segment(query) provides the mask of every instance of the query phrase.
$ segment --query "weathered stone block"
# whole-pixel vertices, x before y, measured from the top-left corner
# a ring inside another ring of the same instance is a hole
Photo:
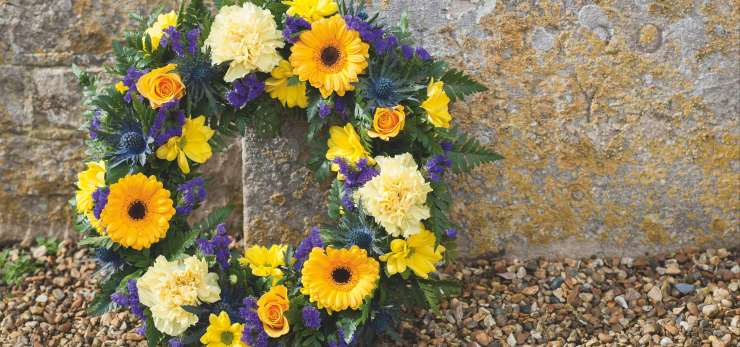
[[[416,39],[434,55],[472,74],[491,89],[452,106],[455,123],[504,155],[506,160],[452,178],[452,189],[457,199],[452,216],[463,226],[463,247],[469,255],[501,250],[524,256],[558,253],[581,256],[593,253],[632,254],[687,246],[738,245],[740,200],[740,46],[740,9],[737,2],[722,0],[701,2],[689,1],[481,1],[441,0],[421,1],[373,1],[373,9],[380,10],[387,23],[395,23],[405,11]],[[277,179],[288,185],[288,179],[268,174],[283,169],[256,156],[260,150],[245,146],[245,167],[260,165],[268,177],[250,176],[249,184],[259,186]],[[245,206],[264,203],[264,196],[252,202],[251,187],[245,184]]]
[[[297,245],[305,231],[325,220],[325,205],[328,186],[315,181],[312,172],[303,165],[308,156],[308,149],[305,145],[305,136],[307,127],[304,121],[286,118],[282,131],[282,136],[274,139],[262,139],[253,134],[248,134],[243,140],[242,175],[245,238],[248,243],[256,243],[267,244],[279,242],[290,242]]]

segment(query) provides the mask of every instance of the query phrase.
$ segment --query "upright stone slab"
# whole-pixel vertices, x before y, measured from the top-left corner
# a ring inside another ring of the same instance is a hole
[[[324,221],[326,199],[328,186],[315,181],[312,172],[304,165],[308,155],[308,149],[305,145],[306,122],[296,119],[286,119],[282,131],[282,136],[274,139],[262,139],[250,132],[243,140],[242,173],[245,241],[249,244],[255,243],[267,245],[274,243],[290,243],[296,246],[310,227]]]
[[[739,244],[738,215],[740,208],[740,107],[739,4],[732,0],[694,1],[535,1],[394,0],[373,2],[372,10],[379,10],[386,23],[395,23],[405,11],[416,39],[434,55],[470,73],[491,89],[452,106],[456,124],[505,156],[504,161],[484,166],[467,175],[455,175],[451,180],[456,201],[452,216],[461,224],[463,253],[471,255],[500,250],[523,256],[550,254],[586,255],[597,252],[630,255],[685,246],[730,246]],[[269,172],[284,172],[281,165],[268,164],[266,177],[250,176],[252,184],[263,187],[276,178]],[[288,220],[295,213],[306,215],[302,205],[286,206]],[[245,161],[245,166],[265,165],[263,160]],[[245,146],[245,159],[253,156]],[[254,203],[265,204],[264,195]]]

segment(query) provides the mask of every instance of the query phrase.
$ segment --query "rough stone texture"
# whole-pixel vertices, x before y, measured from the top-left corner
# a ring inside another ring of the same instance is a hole
[[[11,0],[0,2],[0,242],[22,239],[29,236],[52,234],[62,237],[72,237],[75,233],[70,224],[72,214],[67,202],[72,197],[77,173],[83,166],[84,155],[82,146],[86,135],[78,129],[82,123],[79,88],[70,67],[73,63],[93,72],[100,72],[103,64],[110,58],[111,40],[119,37],[128,25],[128,12],[149,10],[161,5],[173,7],[177,1],[111,0],[96,1],[86,0]],[[227,155],[211,161],[207,172],[219,172],[220,176],[211,175],[214,179],[210,186],[208,206],[221,205],[227,200],[238,205],[232,221],[238,230],[241,223],[240,149],[237,143],[227,151]]]
[[[463,241],[468,254],[502,250],[525,257],[544,253],[585,254],[594,253],[633,254],[688,245],[739,244],[738,213],[740,206],[740,54],[740,2],[729,0],[699,1],[603,0],[599,1],[392,0],[375,2],[372,6],[393,23],[406,11],[416,37],[433,54],[469,72],[491,89],[451,108],[458,124],[507,158],[503,161],[454,178],[454,217],[464,228]],[[265,165],[261,159],[244,166]]]
[[[243,177],[242,182],[244,194],[244,223],[245,239],[249,243],[268,244],[278,242],[288,242],[296,246],[304,234],[310,227],[326,221],[325,204],[329,184],[320,184],[313,179],[313,174],[304,164],[308,157],[308,148],[305,144],[306,123],[302,120],[286,119],[279,138],[271,139],[261,139],[251,133],[245,136],[242,143],[243,153]]]

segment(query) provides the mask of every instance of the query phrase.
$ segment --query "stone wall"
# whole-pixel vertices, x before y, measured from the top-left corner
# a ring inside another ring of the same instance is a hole
[[[593,253],[634,254],[691,245],[740,245],[738,218],[740,203],[740,2],[731,0],[697,1],[606,0],[600,1],[392,0],[373,3],[391,23],[397,21],[404,10],[418,39],[434,55],[470,72],[491,89],[452,107],[457,124],[505,156],[506,160],[454,177],[454,217],[463,227],[463,246],[468,254],[500,251],[525,256],[560,253],[586,255]],[[260,207],[245,211],[245,220],[280,220],[285,207],[277,215],[264,198],[246,202]],[[272,235],[272,240],[290,239],[281,228],[253,226],[257,235]],[[250,154],[260,145],[246,142],[244,167],[266,164]],[[308,212],[302,204],[295,204],[294,213],[305,216],[324,212],[318,203]],[[270,197],[270,188],[259,192]],[[291,206],[290,197],[280,205]],[[260,170],[279,171],[279,166]],[[247,196],[252,189],[244,182]]]
[[[491,89],[452,107],[458,124],[507,157],[505,161],[479,168],[471,174],[454,177],[455,217],[464,228],[464,242],[472,254],[501,250],[520,255],[581,252],[638,253],[687,245],[739,244],[740,178],[740,4],[735,0],[692,1],[613,0],[609,1],[375,0],[372,6],[393,22],[406,10],[417,38],[434,54],[471,73]],[[175,1],[115,0],[0,0],[0,240],[17,240],[33,234],[73,235],[67,201],[71,197],[76,173],[82,168],[83,150],[78,87],[70,68],[73,63],[98,73],[109,58],[110,41],[125,30],[128,12],[174,5]],[[233,202],[240,211],[244,186],[244,226],[251,241],[294,240],[323,217],[324,187],[316,186],[307,170],[293,160],[305,158],[298,121],[286,125],[286,138],[265,143],[247,136],[243,154],[237,144],[209,163],[211,176],[208,207]],[[231,225],[240,225],[241,213],[235,213]]]
[[[177,1],[115,0],[0,0],[0,242],[23,239],[35,235],[55,235],[61,237],[73,237],[75,233],[71,226],[72,213],[67,202],[72,196],[77,172],[83,168],[85,134],[79,130],[81,123],[80,91],[71,69],[73,63],[89,71],[101,73],[103,64],[110,58],[111,40],[120,36],[128,24],[128,12],[149,10],[161,5],[173,7]],[[236,143],[223,155],[210,161],[208,171],[221,173],[210,185],[208,207],[223,205],[230,201],[237,207],[231,222],[239,231],[241,223],[241,149]]]

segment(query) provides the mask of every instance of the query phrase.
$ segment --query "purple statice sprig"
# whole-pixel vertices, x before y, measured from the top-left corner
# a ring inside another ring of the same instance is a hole
[[[109,187],[101,187],[92,193],[92,198],[94,203],[93,208],[93,213],[96,219],[100,219],[102,211],[107,204],[108,198],[110,192]]]
[[[444,171],[452,166],[452,161],[448,157],[449,152],[452,148],[452,143],[445,141],[440,144],[444,152],[443,154],[439,154],[434,156],[428,161],[426,166],[429,179],[433,182],[439,182],[442,178],[443,173],[444,175]]]
[[[314,330],[318,330],[321,326],[321,315],[319,311],[314,307],[310,305],[306,305],[302,310],[302,318],[304,326],[310,329]]]
[[[148,132],[148,137],[154,139],[155,148],[164,145],[170,138],[182,135],[182,128],[184,125],[186,116],[184,111],[177,109],[179,101],[175,100],[162,105],[158,110],[153,123]],[[164,129],[164,125],[171,116],[174,116],[175,125]],[[169,112],[174,109],[174,112]]]
[[[145,74],[149,72],[149,69],[139,70],[132,66],[128,70],[122,81],[124,85],[128,88],[124,96],[124,101],[128,103],[132,102],[132,98],[135,94],[137,81]],[[138,97],[141,98],[140,94]]]
[[[320,100],[319,103],[319,117],[323,119],[330,115],[332,111],[332,105],[324,100]]]
[[[182,200],[182,204],[175,209],[178,214],[186,215],[192,212],[192,211],[198,204],[203,202],[206,198],[205,180],[201,177],[196,177],[179,185],[176,190],[181,194]]]
[[[415,48],[409,45],[403,45],[400,46],[403,57],[407,60],[411,60],[415,56],[422,61],[427,61],[432,59],[431,55],[426,51],[423,47],[419,46]]]
[[[177,30],[176,26],[170,26],[163,30],[164,34],[160,40],[160,44],[161,48],[165,48],[169,45],[172,51],[176,56],[180,57],[184,57],[184,48],[182,42],[182,37],[181,33]]]
[[[320,230],[316,227],[312,227],[310,231],[308,236],[303,240],[301,242],[294,253],[294,257],[296,260],[294,267],[296,271],[300,272],[304,263],[307,259],[310,252],[315,247],[323,248],[324,246],[323,240],[321,239]]]
[[[457,229],[453,228],[450,228],[445,231],[445,236],[449,239],[453,239],[457,238],[458,234],[458,233]]]
[[[198,247],[204,255],[215,255],[217,263],[225,270],[229,269],[229,258],[230,254],[229,249],[232,239],[228,234],[226,230],[225,225],[222,223],[216,227],[216,233],[211,240],[200,238],[197,241]]]
[[[240,109],[246,105],[249,102],[260,96],[264,91],[265,85],[263,81],[260,81],[255,73],[252,73],[244,77],[236,80],[232,83],[234,88],[227,93],[226,97],[230,105],[236,109]]]
[[[127,293],[113,293],[110,300],[122,307],[128,308],[136,317],[142,320],[146,320],[144,313],[144,308],[139,299],[137,284],[135,279],[129,279],[126,286]]]
[[[282,33],[283,37],[287,42],[292,43],[297,42],[299,33],[304,30],[311,29],[311,24],[301,17],[295,16],[287,16],[285,20],[285,24]]]
[[[337,164],[339,168],[339,172],[344,176],[342,197],[341,200],[344,208],[350,211],[354,210],[355,206],[354,202],[352,200],[352,190],[362,186],[374,177],[378,175],[377,169],[370,165],[367,158],[362,158],[354,165],[352,165],[343,158],[339,157],[333,160],[333,163]]]
[[[102,110],[98,109],[96,109],[93,114],[92,118],[91,118],[88,130],[90,139],[95,140],[93,139],[97,139],[98,135],[98,131],[100,131],[101,125]]]
[[[373,25],[359,16],[346,15],[344,17],[347,27],[358,32],[363,42],[370,43],[378,51],[378,44],[383,44],[385,31],[381,28]]]
[[[244,329],[241,341],[253,347],[267,347],[269,342],[269,337],[265,331],[257,313],[257,299],[249,295],[249,297],[244,298],[242,307],[238,311],[240,316],[244,322]]]
[[[194,28],[187,32],[185,36],[188,43],[188,52],[189,52],[191,56],[195,56],[199,53],[198,46],[199,40],[201,32],[199,28]]]

